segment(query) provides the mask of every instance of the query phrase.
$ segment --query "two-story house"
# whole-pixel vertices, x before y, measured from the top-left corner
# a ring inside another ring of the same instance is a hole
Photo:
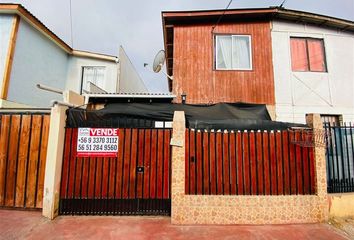
[[[75,50],[67,44],[50,30],[39,20],[20,4],[0,4],[0,108],[29,107],[49,107],[51,100],[61,100],[60,95],[38,89],[36,85],[41,84],[61,90],[71,90],[80,94],[96,92],[104,93],[135,92],[147,92],[147,88],[121,46],[118,56],[114,56]]]
[[[304,122],[306,113],[321,113],[323,117],[332,121],[354,121],[354,22],[316,14],[291,10],[275,7],[267,8],[249,9],[166,12],[162,13],[165,46],[168,74],[173,76],[173,81],[169,80],[170,91],[177,96],[174,102],[181,102],[181,95],[185,96],[187,103],[244,102],[266,104],[274,118],[279,121]]]

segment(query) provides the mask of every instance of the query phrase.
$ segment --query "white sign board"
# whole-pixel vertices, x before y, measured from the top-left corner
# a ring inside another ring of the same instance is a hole
[[[118,152],[119,133],[119,129],[115,128],[78,128],[77,151],[77,157],[116,157]]]

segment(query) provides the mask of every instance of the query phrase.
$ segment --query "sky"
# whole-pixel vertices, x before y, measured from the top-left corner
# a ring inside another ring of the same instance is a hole
[[[230,0],[124,0],[71,0],[71,19],[70,15],[70,0],[25,0],[21,1],[11,0],[4,1],[0,0],[0,3],[20,3],[39,19],[51,30],[74,49],[95,52],[118,56],[118,46],[122,45],[150,91],[155,92],[168,92],[167,80],[163,73],[154,73],[142,66],[145,62],[151,65],[155,55],[163,46],[163,39],[161,11],[215,9],[224,9]],[[287,0],[284,6],[285,8],[321,14],[354,21],[354,0]],[[279,6],[283,0],[234,0],[228,9]]]

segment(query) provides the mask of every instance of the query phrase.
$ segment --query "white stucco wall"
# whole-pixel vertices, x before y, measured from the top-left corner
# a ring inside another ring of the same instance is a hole
[[[18,103],[29,105],[36,107],[48,107],[51,100],[56,99],[61,100],[63,96],[45,91],[37,89],[35,84],[39,83],[54,87],[61,89],[65,89],[66,78],[67,74],[68,54],[56,45],[50,40],[22,19],[21,18],[17,37],[12,68],[8,92],[8,100]]]
[[[69,58],[66,88],[80,94],[81,89],[82,77],[82,68],[88,66],[105,67],[105,76],[104,85],[103,89],[110,93],[115,93],[117,86],[117,79],[118,67],[117,63],[110,61],[81,57],[72,56]]]
[[[0,15],[0,90],[1,88],[2,82],[4,74],[4,69],[9,46],[10,37],[12,26],[13,19],[14,15]]]
[[[342,115],[344,121],[354,121],[354,34],[342,32],[334,30],[297,23],[292,23],[280,21],[273,21],[272,32],[272,39],[273,57],[275,88],[276,106],[276,119],[280,121],[299,122],[305,123],[305,113],[338,114]],[[290,37],[308,37],[319,38],[324,40],[326,59],[328,72],[319,73],[317,72],[293,72],[291,68]]]

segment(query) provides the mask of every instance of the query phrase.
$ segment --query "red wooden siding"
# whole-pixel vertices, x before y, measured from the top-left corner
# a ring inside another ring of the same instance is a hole
[[[119,138],[118,157],[114,158],[90,157],[76,157],[77,133],[77,128],[67,128],[66,131],[60,194],[61,199],[164,199],[170,199],[170,161],[171,157],[170,148],[171,129],[125,129],[121,128],[119,132]],[[144,172],[137,172],[137,166],[144,167]]]
[[[44,177],[50,120],[50,115],[45,113],[34,113],[32,114],[14,113],[12,114],[0,114],[0,207],[7,207],[30,208],[42,208]]]
[[[187,103],[201,103],[234,102],[240,101],[254,103],[271,104],[275,104],[271,43],[270,22],[252,22],[250,23],[228,23],[220,24],[215,28],[214,34],[241,34],[251,35],[252,54],[253,70],[248,71],[236,70],[214,70],[214,38],[211,29],[214,24],[188,25],[174,25],[173,68],[173,93],[178,96],[177,102],[181,101],[180,94],[187,93]]]
[[[315,181],[313,148],[294,145],[291,141],[305,139],[306,133],[295,133],[288,131],[264,132],[232,132],[228,133],[218,132],[205,132],[195,131],[186,129],[185,178],[185,190],[186,194],[195,194],[214,195],[218,194],[229,195],[272,195],[315,194]]]

